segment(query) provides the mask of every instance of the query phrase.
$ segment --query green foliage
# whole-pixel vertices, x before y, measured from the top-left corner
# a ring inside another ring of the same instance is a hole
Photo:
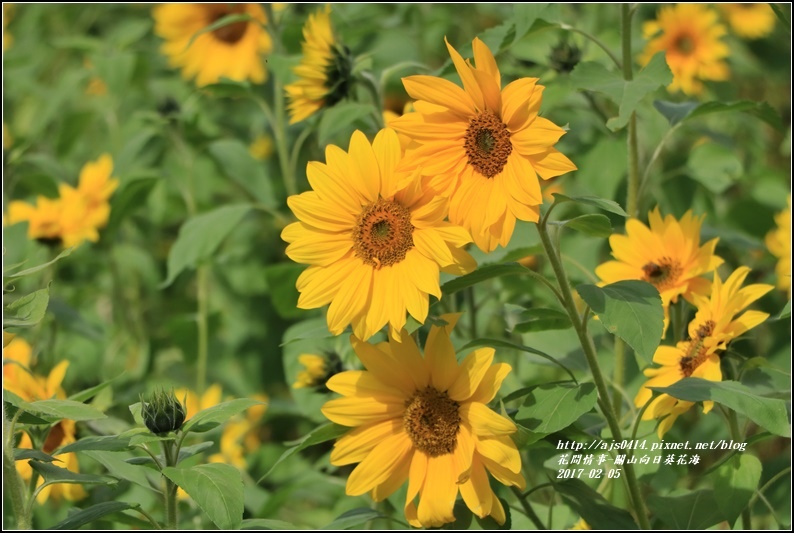
[[[239,529],[242,522],[244,493],[242,480],[239,470],[229,465],[215,463],[195,466],[188,469],[172,467],[166,467],[162,473],[187,492],[216,525],[220,529]]]
[[[26,295],[4,306],[3,327],[31,327],[35,325],[43,319],[46,312],[49,299],[49,289],[45,288]]]
[[[515,416],[517,422],[534,433],[547,434],[553,433],[569,426],[594,407],[597,400],[596,387],[591,383],[576,384],[568,383],[557,384],[543,385],[532,388],[529,392]]]
[[[753,455],[743,453],[734,456],[723,464],[711,474],[714,484],[714,497],[720,510],[731,525],[733,525],[754,494],[761,480],[762,468],[761,462]]]
[[[198,412],[185,423],[182,431],[186,433],[193,432],[199,433],[208,431],[226,422],[232,417],[255,405],[262,405],[263,402],[245,398],[241,398],[221,403]]]
[[[684,494],[667,496],[651,495],[648,499],[648,506],[652,513],[668,527],[679,530],[702,530],[715,525],[725,519],[716,500],[714,491],[709,490],[699,490]]]
[[[554,482],[555,489],[560,495],[567,505],[571,507],[577,514],[583,518],[592,529],[619,530],[634,530],[638,528],[631,515],[624,510],[611,505],[603,496],[578,479],[568,479],[562,482]]]
[[[102,502],[85,508],[73,513],[67,518],[54,526],[50,529],[57,530],[75,530],[80,528],[81,526],[89,524],[98,519],[108,515],[128,510],[138,509],[140,505],[114,501]]]

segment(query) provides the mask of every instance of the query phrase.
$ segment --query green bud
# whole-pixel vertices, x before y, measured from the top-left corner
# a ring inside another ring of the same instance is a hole
[[[185,407],[182,404],[175,396],[173,390],[168,393],[162,390],[151,395],[148,402],[141,397],[141,414],[147,428],[153,433],[159,435],[180,429],[185,419],[186,415]]]

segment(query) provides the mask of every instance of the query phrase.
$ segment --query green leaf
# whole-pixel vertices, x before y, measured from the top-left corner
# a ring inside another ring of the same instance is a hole
[[[792,436],[788,418],[787,404],[784,400],[760,396],[751,389],[735,381],[714,382],[698,378],[687,377],[668,387],[651,387],[651,390],[667,394],[678,399],[695,402],[710,400],[721,404],[745,416],[758,425],[776,435],[787,437]]]
[[[517,344],[499,339],[483,338],[479,338],[471,341],[459,349],[461,352],[468,349],[485,346],[495,348],[499,347],[521,351],[539,356],[549,361],[564,370],[571,378],[575,382],[577,381],[572,372],[565,366],[550,355],[543,352],[527,346]]]
[[[640,280],[625,280],[601,287],[585,284],[577,286],[577,291],[598,317],[608,331],[624,340],[628,344],[645,360],[650,360],[661,341],[663,326],[664,314],[659,293],[653,285]]]
[[[194,445],[188,446],[184,446],[180,449],[178,458],[177,463],[178,463],[190,457],[198,454],[208,449],[214,445],[214,442],[210,441],[206,441]]]
[[[58,467],[48,463],[31,460],[29,464],[35,470],[44,478],[45,483],[38,488],[45,486],[59,483],[78,484],[101,484],[110,485],[118,483],[118,479],[109,476],[86,474],[73,472],[67,469]]]
[[[480,266],[474,271],[470,273],[451,280],[443,284],[440,288],[445,295],[450,295],[472,286],[480,282],[509,275],[515,275],[526,274],[528,269],[517,263],[503,263]]]
[[[569,196],[558,193],[553,193],[555,203],[563,203],[569,201],[571,201],[585,205],[593,206],[598,208],[624,217],[628,217],[628,214],[614,201],[602,198],[591,196]]]
[[[38,450],[15,448],[14,451],[14,461],[33,459],[42,462],[52,463],[60,460],[50,455]]]
[[[595,406],[597,399],[597,392],[593,383],[586,383],[578,384],[566,383],[562,384],[543,385],[536,387],[527,395],[515,418],[518,423],[532,432],[549,434],[568,427]]]
[[[512,329],[514,332],[525,333],[541,331],[567,329],[572,327],[569,317],[566,313],[556,309],[546,308],[532,308],[523,310],[518,318],[521,322],[517,323]]]
[[[98,519],[110,514],[121,512],[127,510],[140,508],[140,504],[130,504],[123,502],[111,501],[107,501],[90,506],[69,515],[66,519],[51,527],[52,530],[75,530]]]
[[[285,521],[269,519],[246,519],[242,521],[241,530],[247,530],[260,529],[265,530],[292,530],[301,529],[300,527]]]
[[[123,372],[110,380],[107,380],[95,386],[71,395],[68,399],[73,401],[84,402],[90,399],[109,386],[116,380],[123,376],[125,372]]]
[[[105,414],[91,406],[83,403],[70,400],[58,400],[53,399],[32,402],[28,403],[25,409],[37,414],[41,414],[59,419],[68,419],[76,421],[81,421],[94,420],[106,418]]]
[[[749,454],[737,454],[727,461],[711,474],[714,484],[714,495],[718,506],[732,527],[743,510],[747,505],[758,487],[762,472],[762,465],[758,458]]]
[[[635,530],[639,528],[629,513],[610,504],[605,498],[579,479],[569,479],[562,482],[552,481],[555,489],[569,507],[575,511],[594,530]]]
[[[46,312],[49,299],[49,288],[43,288],[18,299],[4,307],[3,327],[30,327],[40,322]]]
[[[791,316],[791,300],[789,300],[781,311],[777,318],[778,320],[789,319]]]
[[[604,238],[611,236],[612,232],[612,227],[608,217],[601,214],[586,214],[568,220],[555,222],[552,224],[563,226],[578,231],[587,235]]]
[[[787,12],[784,6],[786,4],[768,3],[776,15],[778,19],[789,33],[791,32],[791,27],[790,16]]]
[[[215,97],[222,98],[226,97],[231,98],[246,98],[252,96],[252,85],[247,81],[232,80],[227,78],[222,78],[219,82],[207,85],[202,87],[202,91],[208,92]]]
[[[208,258],[213,254],[223,241],[234,229],[251,208],[249,204],[225,205],[224,206],[190,218],[182,225],[177,239],[171,248],[168,257],[168,275],[166,280],[161,284],[161,288],[169,286],[181,272],[189,268],[195,268],[199,262]]]
[[[668,121],[671,126],[674,126],[684,120],[699,104],[698,102],[672,102],[661,100],[654,100],[653,105]]]
[[[367,508],[357,508],[345,512],[330,523],[322,528],[322,530],[345,530],[360,526],[371,520],[382,518],[391,518],[373,509]]]
[[[744,172],[743,165],[734,151],[715,143],[705,143],[697,146],[691,150],[687,164],[689,176],[697,181],[711,192],[715,194],[721,194],[742,176]]]
[[[261,477],[257,483],[258,484],[272,473],[280,463],[304,449],[317,444],[333,440],[348,432],[351,428],[331,423],[320,426],[312,431],[298,441],[293,443],[287,443],[293,447],[284,451],[275,463],[271,466],[270,470]]]
[[[200,411],[193,416],[190,420],[186,421],[182,429],[183,432],[203,432],[208,431],[226,422],[232,417],[255,405],[260,405],[264,402],[247,398],[240,398],[221,403],[215,406]]]
[[[89,436],[67,445],[57,451],[58,454],[72,452],[92,450],[109,451],[124,451],[132,449],[129,439],[116,436]]]
[[[337,133],[348,131],[348,133],[352,133],[355,123],[375,113],[373,105],[353,102],[342,102],[330,108],[324,110],[321,117],[318,128],[318,145],[323,146],[329,144]]]
[[[538,255],[542,255],[544,252],[543,248],[541,244],[536,244],[538,245],[522,247],[511,250],[505,254],[502,258],[498,260],[498,263],[513,263],[530,256]]]
[[[648,507],[652,514],[669,527],[678,530],[703,530],[715,525],[726,519],[721,512],[713,491],[709,490],[699,490],[682,495],[668,496],[650,495],[647,500]]]
[[[135,179],[125,182],[117,193],[112,197],[110,216],[106,230],[110,234],[114,233],[118,228],[122,221],[128,217],[131,213],[140,208],[145,206],[149,195],[161,178],[154,176],[148,176]]]
[[[241,526],[244,509],[244,488],[240,471],[229,465],[218,463],[213,463],[194,466],[186,469],[167,467],[163,470],[163,474],[185,491],[199,506],[220,530],[237,529]]]
[[[152,491],[159,493],[159,482],[153,485],[147,474],[155,475],[155,472],[146,467],[137,466],[129,463],[123,459],[124,455],[115,452],[101,451],[84,451],[83,454],[95,460],[101,464],[116,477],[126,480]],[[158,479],[161,477],[158,471],[156,474]]]
[[[145,424],[142,413],[142,407],[141,402],[136,402],[128,407],[131,413],[136,424],[140,426],[144,426]],[[139,427],[135,429],[140,429]]]
[[[53,259],[47,262],[27,269],[9,273],[7,274],[4,272],[3,278],[5,283],[30,275],[48,268],[49,266],[70,255],[75,249],[73,246],[72,248],[68,248],[62,251]]]
[[[688,120],[709,114],[727,112],[744,112],[754,116],[762,120],[778,130],[783,130],[782,122],[780,116],[768,103],[764,102],[741,101],[729,103],[725,103],[716,101],[702,103],[689,113],[685,120]]]
[[[264,163],[253,158],[245,144],[238,140],[230,139],[223,139],[211,143],[208,147],[209,154],[216,162],[220,171],[246,191],[262,205],[274,209],[279,206],[270,180],[265,170],[266,168]]]
[[[280,263],[266,266],[262,270],[271,296],[271,300],[279,315],[284,318],[294,318],[304,316],[306,311],[298,308],[297,304],[299,295],[296,286],[297,279],[306,267],[305,265],[290,263]]]
[[[285,332],[280,346],[284,346],[292,342],[309,339],[321,339],[334,337],[328,330],[326,318],[322,317],[302,321],[288,328]]]
[[[52,420],[40,418],[28,412],[26,408],[29,404],[14,394],[4,388],[3,393],[5,413],[11,419],[16,416],[18,411],[22,411],[17,418],[17,422],[22,424],[45,425],[52,424]]]
[[[515,44],[531,30],[537,20],[557,21],[559,18],[559,6],[546,3],[519,3],[514,5],[513,19],[515,24],[515,35],[512,44]]]

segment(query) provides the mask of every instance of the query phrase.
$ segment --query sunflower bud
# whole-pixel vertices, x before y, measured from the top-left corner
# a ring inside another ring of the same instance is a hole
[[[571,72],[576,65],[581,61],[581,51],[577,46],[563,41],[552,49],[549,60],[552,68],[556,71],[562,73],[566,73]]]
[[[142,417],[147,428],[153,433],[159,435],[178,430],[182,425],[186,416],[186,412],[184,406],[176,397],[173,391],[167,393],[162,390],[151,395],[148,402],[144,401],[141,397],[141,410]]]

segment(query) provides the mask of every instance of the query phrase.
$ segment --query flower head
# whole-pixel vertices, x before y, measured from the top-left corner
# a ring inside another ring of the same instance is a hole
[[[327,392],[325,385],[328,379],[342,370],[342,363],[338,355],[333,353],[324,356],[313,354],[302,354],[298,356],[298,360],[305,369],[297,374],[293,388],[312,388]]]
[[[150,396],[147,401],[141,400],[141,415],[147,428],[154,434],[159,435],[179,430],[184,422],[186,414],[184,406],[172,391],[169,394],[164,391],[159,391]]]
[[[505,510],[489,485],[488,472],[501,483],[522,488],[526,485],[521,473],[521,458],[510,436],[517,429],[511,420],[489,409],[486,404],[492,401],[511,367],[504,363],[493,364],[494,349],[488,348],[475,350],[458,363],[449,335],[460,315],[443,315],[446,326],[433,326],[428,336],[423,357],[411,336],[403,328],[400,338],[373,346],[352,335],[351,343],[367,370],[342,372],[329,380],[328,388],[345,396],[328,402],[322,408],[323,414],[335,423],[355,428],[337,441],[331,455],[331,463],[338,466],[359,463],[349,476],[346,488],[347,495],[371,494],[376,501],[384,500],[408,480],[405,514],[410,524],[416,527],[437,527],[454,520],[453,507],[459,491],[468,508],[480,517],[491,516],[499,523],[505,523]]]
[[[770,6],[766,3],[761,3],[745,4],[738,3],[734,4],[718,4],[733,31],[740,37],[748,39],[757,39],[762,38],[770,34],[774,30],[776,16]]]
[[[267,75],[261,56],[270,52],[272,45],[271,38],[264,28],[268,19],[259,4],[230,4],[226,3],[204,4],[164,4],[154,7],[155,33],[166,41],[160,49],[168,57],[170,66],[182,68],[182,76],[186,79],[195,79],[197,86],[203,86],[218,82],[223,77],[238,81],[265,82]],[[198,34],[207,27],[228,15],[247,15],[249,20],[239,20],[210,31]]]
[[[665,52],[667,63],[674,76],[671,85],[667,88],[671,91],[679,90],[687,94],[699,94],[702,90],[702,80],[722,81],[728,79],[729,69],[724,60],[729,55],[729,49],[721,39],[726,33],[726,27],[718,22],[717,12],[705,5],[699,4],[677,4],[660,7],[656,20],[646,22],[643,27],[644,38],[650,39],[639,61],[642,66],[648,64],[653,56],[659,52]]]
[[[688,338],[674,346],[659,346],[652,361],[662,367],[645,369],[644,374],[649,378],[635,397],[635,405],[640,408],[652,398],[650,387],[667,387],[686,377],[696,377],[712,381],[721,381],[720,352],[725,350],[730,341],[761,323],[768,317],[767,313],[749,310],[738,316],[745,308],[772,289],[770,285],[754,284],[742,288],[742,284],[750,271],[748,267],[739,267],[723,282],[716,271],[710,297],[696,295],[694,299],[698,310],[695,317],[688,326]],[[658,427],[658,434],[661,439],[679,416],[691,408],[695,403],[677,399],[666,394],[662,394],[652,400],[643,415],[643,420],[663,418]],[[704,413],[708,413],[713,407],[713,401],[704,401]]]
[[[288,204],[299,220],[284,229],[281,236],[289,244],[285,253],[294,261],[311,265],[297,278],[298,308],[309,309],[330,304],[327,317],[329,330],[337,336],[351,322],[356,336],[366,340],[388,323],[396,337],[406,321],[406,311],[422,324],[427,316],[430,294],[440,298],[439,271],[460,274],[471,271],[476,266],[471,256],[461,248],[471,240],[464,229],[444,221],[448,200],[421,189],[418,178],[396,172],[403,153],[396,133],[387,128],[380,131],[371,144],[361,131],[353,132],[348,153],[333,145],[326,147],[327,164],[310,162],[306,171],[313,190],[288,198]]]
[[[566,131],[538,114],[544,89],[535,78],[521,78],[502,88],[500,73],[492,53],[479,38],[472,43],[475,65],[466,60],[447,42],[447,47],[464,88],[447,80],[430,76],[413,76],[402,79],[406,90],[415,101],[415,111],[391,122],[397,131],[411,138],[418,146],[407,154],[405,164],[419,167],[429,187],[450,198],[449,221],[467,228],[479,249],[492,252],[498,245],[506,246],[512,235],[516,220],[537,221],[542,200],[538,178],[548,179],[576,169],[574,163],[552,147]]]
[[[303,30],[304,41],[302,46],[303,56],[300,64],[293,69],[299,80],[284,87],[289,99],[290,123],[294,124],[307,118],[324,107],[331,107],[348,95],[353,82],[352,75],[353,58],[348,48],[339,42],[334,34],[330,18],[330,5],[311,14]]]
[[[777,284],[778,289],[787,291],[790,300],[791,297],[791,197],[789,194],[788,199],[788,208],[782,211],[775,216],[775,220],[777,227],[769,232],[765,238],[765,243],[771,254],[779,259],[776,266]]]

